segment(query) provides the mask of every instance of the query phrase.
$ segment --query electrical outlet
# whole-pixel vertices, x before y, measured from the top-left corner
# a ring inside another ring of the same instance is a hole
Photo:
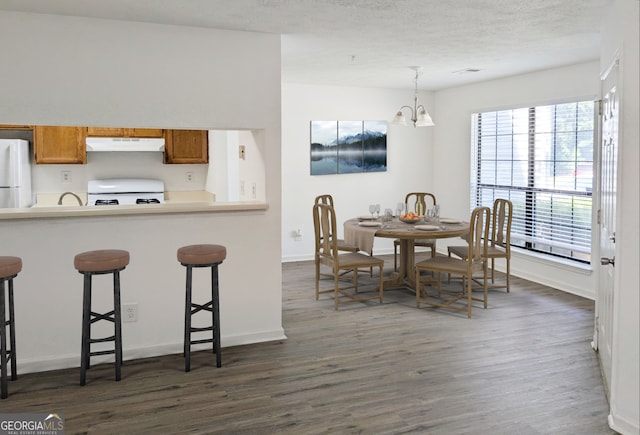
[[[138,303],[130,303],[128,304],[123,304],[123,309],[122,318],[123,322],[138,322]]]
[[[72,175],[71,171],[61,171],[61,179],[62,183],[71,183],[72,181]]]
[[[252,198],[255,199],[256,199],[257,193],[257,187],[255,182],[253,183],[252,184]]]
[[[185,175],[185,181],[189,183],[193,182],[194,180],[194,173],[192,172],[186,172]]]
[[[302,231],[301,229],[297,229],[293,231],[293,236],[296,242],[297,241],[302,241],[303,238]]]

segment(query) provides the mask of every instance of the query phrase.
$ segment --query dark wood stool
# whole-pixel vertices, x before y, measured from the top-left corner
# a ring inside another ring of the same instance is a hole
[[[115,354],[115,361],[116,381],[121,380],[122,350],[121,318],[120,283],[120,273],[129,263],[130,257],[128,252],[124,250],[96,250],[82,253],[75,256],[74,261],[74,266],[84,277],[81,359],[80,385],[85,385],[86,379],[86,371],[90,366],[90,357],[100,355]],[[102,314],[91,311],[92,281],[92,275],[113,274],[114,307],[112,311]],[[106,320],[114,323],[114,335],[109,337],[91,339],[91,324],[101,320]],[[91,352],[91,344],[96,343],[108,342],[113,340],[115,349]]]
[[[0,354],[1,386],[0,388],[1,398],[4,399],[8,397],[7,366],[7,362],[10,361],[11,367],[11,380],[17,380],[16,353],[13,289],[13,280],[22,269],[22,261],[20,257],[4,256],[0,256],[0,343],[1,341]],[[10,334],[9,347],[7,347],[7,340],[6,328],[8,325]],[[8,282],[8,296],[5,298],[5,282]],[[6,317],[6,311],[8,301],[8,320]]]
[[[221,368],[220,334],[218,266],[226,257],[226,247],[212,244],[200,244],[182,247],[177,250],[177,260],[187,268],[186,281],[184,344],[185,372],[190,371],[190,350],[192,344],[213,343],[213,351],[216,355],[216,366]],[[211,267],[212,291],[212,300],[204,304],[197,304],[192,302],[192,271],[193,267]],[[191,326],[191,316],[202,310],[212,312],[212,326],[197,328]],[[195,340],[190,339],[192,332],[212,331],[212,338]]]

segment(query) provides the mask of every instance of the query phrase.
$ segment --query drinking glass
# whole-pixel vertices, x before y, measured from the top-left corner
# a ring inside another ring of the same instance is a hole
[[[405,214],[405,204],[400,202],[398,203],[397,204],[396,213],[398,217]]]
[[[392,209],[388,208],[386,210],[385,208],[384,214],[382,220],[385,225],[382,226],[386,228],[391,221],[392,223],[393,217],[393,213]]]
[[[369,207],[369,212],[371,213],[372,219],[374,216],[374,214],[376,210],[376,205],[374,204],[370,204]]]
[[[379,219],[381,209],[380,206],[380,204],[375,204],[375,209],[376,215]]]

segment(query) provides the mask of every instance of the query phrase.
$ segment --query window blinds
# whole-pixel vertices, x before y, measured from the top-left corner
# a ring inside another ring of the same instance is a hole
[[[473,155],[471,175],[471,208],[482,205],[491,207],[495,198],[507,198],[513,202],[514,212],[511,239],[513,245],[532,250],[586,262],[590,261],[594,134],[594,101],[583,101],[570,103],[478,113],[472,116]]]

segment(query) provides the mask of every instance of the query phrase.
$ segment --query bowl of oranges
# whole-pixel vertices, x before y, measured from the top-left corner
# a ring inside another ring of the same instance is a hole
[[[413,212],[408,212],[410,213],[404,214],[399,216],[399,220],[405,223],[414,224],[420,221],[421,221],[422,217],[419,215]]]

